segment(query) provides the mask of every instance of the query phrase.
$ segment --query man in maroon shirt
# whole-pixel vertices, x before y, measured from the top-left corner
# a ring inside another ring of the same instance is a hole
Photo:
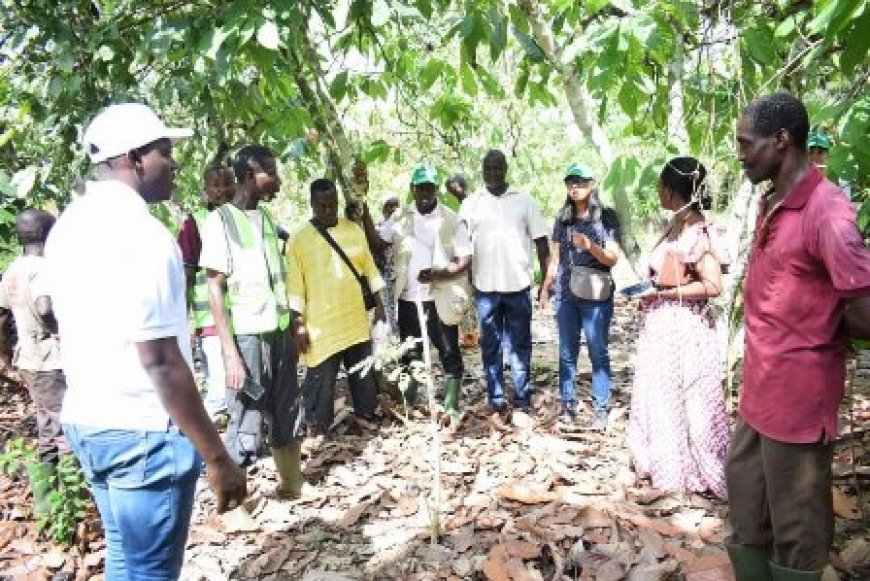
[[[223,144],[203,175],[204,185],[202,200],[203,206],[189,214],[183,224],[177,239],[184,264],[188,302],[194,334],[194,346],[203,356],[203,368],[207,383],[204,404],[211,421],[216,421],[226,410],[224,365],[219,340],[209,306],[204,269],[199,268],[199,259],[202,247],[200,228],[209,212],[230,200],[235,192],[235,178],[224,157],[226,152]]]
[[[847,337],[867,336],[870,325],[870,250],[865,247],[856,224],[855,211],[841,191],[807,160],[808,113],[801,102],[787,93],[777,93],[757,99],[746,107],[737,124],[738,156],[748,178],[755,184],[769,180],[772,186],[761,200],[744,292],[746,339],[743,383],[739,411],[726,469],[733,534],[727,547],[738,580],[789,579],[820,579],[833,539],[832,481],[832,441],[836,437],[838,408],[844,390]]]

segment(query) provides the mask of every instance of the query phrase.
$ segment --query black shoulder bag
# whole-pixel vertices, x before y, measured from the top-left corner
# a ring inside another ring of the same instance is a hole
[[[332,237],[327,230],[312,220],[311,223],[314,227],[345,263],[348,267],[360,286],[362,294],[365,310],[370,311],[376,307],[375,297],[371,290],[369,283],[366,277],[359,274],[346,254],[343,250]]]

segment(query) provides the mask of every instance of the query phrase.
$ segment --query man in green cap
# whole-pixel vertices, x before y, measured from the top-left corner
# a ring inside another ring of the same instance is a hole
[[[832,145],[831,137],[823,131],[816,130],[810,132],[807,140],[808,160],[814,165],[824,171],[827,164],[827,158]]]
[[[414,204],[401,208],[389,227],[380,229],[379,237],[386,244],[391,244],[395,251],[395,270],[394,295],[397,299],[398,326],[401,339],[421,337],[422,333],[415,302],[421,301],[426,320],[427,335],[439,353],[444,370],[444,407],[454,420],[459,418],[459,392],[463,366],[459,343],[459,323],[471,299],[471,290],[466,272],[471,260],[471,245],[467,230],[456,213],[438,202],[439,176],[433,165],[422,163],[414,169],[411,180]],[[412,404],[416,396],[416,385],[414,381],[405,394],[406,403]],[[406,359],[405,363],[422,358],[419,343]]]

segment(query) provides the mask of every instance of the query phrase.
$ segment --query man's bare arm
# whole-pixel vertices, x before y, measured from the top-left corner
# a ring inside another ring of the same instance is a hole
[[[182,355],[175,336],[136,343],[139,359],[151,379],[164,407],[172,420],[192,443],[206,463],[208,478],[217,498],[218,512],[224,512],[231,502],[240,503],[247,494],[245,473],[233,463],[204,408],[189,366]]]
[[[207,269],[207,286],[209,298],[209,303],[224,355],[226,380],[227,388],[237,390],[242,388],[246,374],[244,362],[237,348],[230,326],[230,316],[226,309],[224,300],[226,284],[226,274],[211,269]]]

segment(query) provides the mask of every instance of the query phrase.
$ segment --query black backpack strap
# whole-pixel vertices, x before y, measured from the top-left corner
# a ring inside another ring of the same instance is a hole
[[[331,236],[327,230],[313,220],[309,221],[313,226],[340,257],[344,261],[359,284],[363,288],[363,282],[362,278],[344,251]]]

